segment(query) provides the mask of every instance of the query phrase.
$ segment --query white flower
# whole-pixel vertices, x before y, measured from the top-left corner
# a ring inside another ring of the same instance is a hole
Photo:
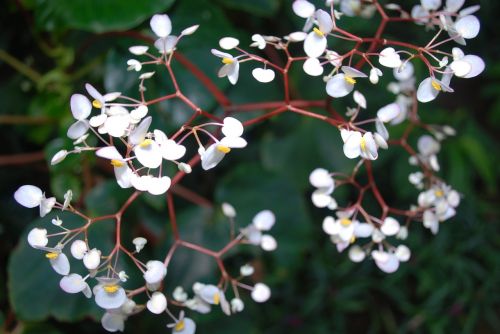
[[[74,123],[68,128],[67,135],[70,139],[76,139],[86,134],[89,128],[89,124],[87,118],[90,114],[92,109],[92,105],[87,97],[81,94],[72,94],[70,101],[70,106],[73,117],[76,119],[76,122]]]
[[[214,285],[204,285],[197,291],[197,295],[205,302],[209,304],[216,305],[220,305],[222,310],[226,315],[230,315],[231,311],[230,306],[225,297],[224,292]]]
[[[240,274],[245,277],[253,275],[254,272],[254,268],[250,264],[246,264],[240,267]]]
[[[390,122],[399,116],[401,110],[400,106],[396,103],[392,103],[380,108],[377,112],[377,118],[381,121],[385,123]]]
[[[334,181],[332,177],[326,169],[321,168],[317,168],[310,173],[309,179],[310,183],[317,188],[312,194],[311,197],[312,202],[316,207],[321,208],[332,206],[332,204],[336,204],[335,200],[329,195],[334,191],[335,187]]]
[[[192,26],[191,26],[182,30],[181,35],[185,36],[194,34],[197,30],[199,27],[199,25],[194,25]]]
[[[402,62],[399,55],[394,48],[390,47],[387,47],[381,51],[378,59],[380,64],[386,67],[393,68],[399,68],[402,64]]]
[[[409,80],[413,78],[414,72],[414,67],[412,63],[410,62],[405,62],[399,67],[394,69],[393,72],[394,77],[399,81],[404,81]]]
[[[171,184],[171,180],[168,176],[158,177],[154,177],[150,175],[139,176],[134,173],[131,178],[131,182],[134,187],[135,188],[140,191],[146,191],[153,195],[161,195],[165,193],[169,189]]]
[[[196,325],[192,319],[185,317],[184,316],[184,311],[180,311],[179,319],[174,323],[170,324],[167,325],[168,328],[172,328],[172,333],[175,334],[194,334],[196,330]]]
[[[369,77],[369,81],[373,84],[377,84],[379,81],[379,76],[380,78],[383,74],[381,70],[377,68],[373,67],[370,70]]]
[[[129,143],[133,145],[133,150],[138,161],[144,166],[150,168],[157,168],[161,165],[162,161],[162,152],[159,144],[154,140],[148,137],[148,133],[149,127],[152,121],[152,117],[148,116],[142,120],[139,124],[130,134],[128,138]]]
[[[365,251],[360,247],[357,245],[353,245],[349,250],[349,251],[348,255],[352,262],[361,262],[365,259],[366,255]]]
[[[55,165],[61,162],[65,159],[68,154],[68,151],[63,149],[63,150],[58,151],[52,158],[51,161],[51,165]]]
[[[256,47],[261,50],[264,49],[266,46],[266,41],[264,37],[262,35],[258,34],[253,34],[251,38],[252,38],[253,43],[249,46]]]
[[[127,298],[125,291],[120,285],[118,285],[119,280],[112,278],[101,277],[97,279],[100,283],[93,288],[96,304],[100,307],[106,309],[115,309],[120,307],[126,302]]]
[[[420,84],[417,91],[417,97],[418,101],[425,103],[434,100],[438,95],[440,91],[449,92],[453,92],[453,89],[449,87],[449,82],[450,84],[452,74],[444,74],[441,81],[433,77],[429,77],[423,80]]]
[[[218,142],[211,144],[206,150],[201,146],[199,152],[202,163],[202,169],[207,170],[213,168],[223,159],[226,154],[230,152],[232,148],[240,148],[245,147],[247,143],[241,136],[244,130],[242,123],[236,119],[231,117],[227,117],[223,119],[222,132],[226,136]]]
[[[471,15],[467,15],[459,18],[454,25],[453,30],[449,29],[450,36],[455,38],[455,40],[461,44],[465,44],[464,39],[472,39],[476,37],[479,33],[480,29],[480,21],[475,16]]]
[[[348,214],[342,212],[338,212],[339,219],[335,219],[330,216],[325,217],[322,224],[322,227],[325,232],[330,235],[339,238],[338,242],[344,242],[349,243],[354,241],[357,236],[362,237],[366,237],[370,235],[374,228],[369,224],[363,224],[356,220],[351,220]]]
[[[170,18],[165,14],[156,14],[151,18],[150,23],[151,28],[155,34],[159,37],[154,44],[157,49],[162,53],[167,53],[172,51],[178,39],[176,36],[169,36],[172,30],[172,26]]]
[[[320,9],[315,12],[315,16],[318,27],[314,27],[312,32],[308,34],[304,42],[304,50],[308,57],[312,58],[316,58],[320,56],[325,52],[327,45],[327,36],[333,28],[333,22],[330,14]]]
[[[376,160],[378,157],[377,144],[372,133],[367,131],[363,136],[359,131],[349,131],[344,142],[343,150],[346,157],[350,159],[354,159],[360,157],[370,160]]]
[[[224,65],[219,69],[218,73],[218,77],[222,78],[227,76],[231,84],[235,85],[237,83],[239,75],[239,63],[237,57],[234,57],[228,53],[222,52],[216,49],[212,49],[211,51],[213,55],[218,56],[216,57],[222,58],[222,62]]]
[[[233,298],[230,302],[231,307],[231,311],[234,313],[238,313],[243,311],[244,309],[244,305],[243,301],[239,298]]]
[[[188,296],[187,294],[181,286],[179,286],[175,288],[173,292],[173,298],[177,301],[181,302],[185,302],[187,300]]]
[[[88,284],[82,277],[81,275],[73,273],[63,277],[60,281],[60,285],[61,289],[67,293],[75,294],[76,293],[82,292],[87,298],[91,298],[92,294],[91,290]]]
[[[450,64],[450,68],[453,72],[455,76],[466,78],[471,78],[476,76],[480,74],[484,71],[485,65],[483,60],[479,57],[475,55],[466,55],[458,48],[453,48],[453,55],[454,61]]]
[[[137,55],[141,55],[145,54],[148,50],[148,47],[146,46],[131,46],[133,47],[129,47],[129,50],[132,54]]]
[[[89,251],[83,256],[83,262],[85,267],[90,270],[94,270],[97,269],[100,263],[101,257],[101,251],[95,248],[94,248]]]
[[[115,310],[110,310],[112,311],[105,312],[102,317],[101,320],[101,324],[106,331],[111,332],[116,332],[118,331],[123,332],[125,327],[125,323],[124,323],[127,317],[127,316],[123,314],[120,312],[110,312]]]
[[[151,28],[156,35],[161,38],[165,38],[166,37],[171,33],[172,27],[171,21],[167,14],[156,14],[151,18],[150,23]]]
[[[167,269],[163,262],[155,260],[154,260],[146,262],[146,267],[147,269],[143,276],[145,280],[148,284],[156,284],[162,281],[166,275],[167,273]]]
[[[181,158],[185,155],[186,151],[186,147],[182,145],[177,143],[173,140],[168,138],[164,132],[157,129],[153,131],[156,142],[160,145],[160,149],[162,156],[165,160],[175,161]]]
[[[399,267],[399,262],[398,258],[394,254],[382,251],[374,250],[371,254],[377,266],[383,271],[387,273],[392,273],[396,271]]]
[[[147,239],[146,239],[142,237],[137,237],[133,239],[133,243],[135,246],[137,254],[138,253],[142,250],[147,243]]]
[[[236,217],[236,211],[232,205],[228,203],[222,203],[222,206],[221,206],[223,214],[227,217],[229,218],[233,218]]]
[[[44,194],[41,189],[35,186],[31,185],[22,186],[14,193],[14,197],[17,202],[23,206],[29,208],[34,208],[38,206],[40,207],[40,217],[43,217],[49,213],[52,209],[56,202],[56,200],[54,197],[46,198]]]
[[[260,245],[263,250],[268,251],[272,251],[276,250],[277,246],[277,242],[273,236],[267,234],[263,234],[261,238],[261,242]]]
[[[167,54],[173,52],[178,41],[178,37],[176,36],[171,35],[164,38],[160,38],[155,41],[154,45],[160,53]]]
[[[399,232],[400,226],[399,222],[395,219],[391,217],[386,217],[381,227],[380,226],[380,231],[387,236],[393,236],[395,235]]]
[[[260,82],[264,83],[268,83],[274,80],[275,76],[275,72],[271,69],[261,68],[256,68],[252,70],[252,74],[255,79]]]
[[[114,146],[107,146],[100,149],[96,151],[96,155],[103,158],[110,160],[111,166],[112,164],[114,168],[114,172],[118,185],[122,188],[128,188],[132,186],[131,181],[132,176],[133,172],[132,171],[125,160],[122,156]]]
[[[70,265],[69,261],[67,257],[64,253],[62,253],[60,249],[53,249],[53,250],[47,253],[46,254],[46,258],[48,258],[51,265],[54,270],[57,273],[61,275],[68,275],[70,271]]]
[[[360,107],[364,109],[368,108],[367,107],[367,103],[366,99],[363,94],[356,90],[353,94],[353,98],[356,104]]]
[[[233,37],[224,37],[219,40],[219,45],[222,49],[226,50],[230,50],[236,48],[239,44],[239,40]]]
[[[394,253],[400,262],[405,262],[409,260],[411,255],[411,251],[410,250],[407,246],[403,245],[399,245]]]
[[[341,69],[343,73],[337,74],[328,80],[326,86],[326,91],[329,96],[336,98],[343,97],[347,95],[353,91],[357,76],[358,77],[363,78],[368,77],[364,73],[357,70],[351,67],[346,66],[342,66]]]
[[[265,302],[269,299],[271,295],[271,291],[270,289],[266,284],[262,283],[257,283],[253,288],[251,295],[252,299],[256,302],[261,303]]]
[[[105,112],[108,106],[108,102],[111,102],[118,98],[121,94],[120,92],[113,92],[103,95],[99,92],[91,85],[87,83],[85,87],[87,91],[94,99],[92,102],[92,106],[98,109],[101,109],[101,113]],[[80,94],[76,94],[74,95],[78,95]]]
[[[306,74],[313,76],[319,76],[323,74],[324,70],[324,69],[319,60],[320,59],[314,58],[308,58],[303,64],[303,69]]]
[[[39,248],[44,247],[48,244],[47,231],[46,229],[34,228],[28,233],[27,240],[31,247],[35,248]]]
[[[264,210],[259,212],[253,217],[252,223],[258,230],[263,231],[268,231],[274,226],[275,222],[275,216],[273,212],[269,210]]]
[[[160,292],[156,291],[158,292],[154,292],[149,300],[146,304],[147,309],[151,312],[155,314],[160,314],[166,310],[167,306],[167,300],[164,294]]]
[[[85,241],[76,239],[78,240],[76,240],[72,242],[70,250],[72,255],[75,259],[82,260],[88,250],[88,247]]]

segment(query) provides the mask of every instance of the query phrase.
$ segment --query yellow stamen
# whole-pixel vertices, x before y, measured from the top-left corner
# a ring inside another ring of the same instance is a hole
[[[324,33],[316,27],[313,28],[314,34],[315,32],[318,36],[323,37],[324,35]]]
[[[442,90],[441,84],[439,82],[432,80],[431,83],[432,86],[435,90],[440,91]]]
[[[112,159],[110,163],[115,167],[121,167],[125,165],[126,164],[122,161],[114,159]]]
[[[213,301],[215,305],[218,305],[220,302],[220,297],[219,293],[215,293],[213,297]]]
[[[346,82],[352,85],[354,85],[356,82],[357,81],[353,78],[349,76],[345,75],[344,78]]]
[[[350,240],[350,242],[351,244],[355,242],[356,241],[356,237],[353,235]]]
[[[351,225],[352,221],[350,219],[346,218],[342,218],[340,221],[341,225],[345,226],[346,227],[350,225]]]
[[[229,153],[232,150],[228,147],[223,145],[217,145],[217,150],[225,154]]]
[[[361,137],[360,144],[361,150],[364,152],[366,152],[366,141],[364,137]]]
[[[177,322],[174,328],[174,331],[182,331],[185,327],[185,325],[184,320],[181,320]]]
[[[56,259],[58,258],[59,254],[60,253],[54,252],[50,252],[46,254],[45,253],[46,258],[51,260]]]
[[[119,286],[115,284],[111,285],[106,285],[102,288],[108,293],[115,293],[117,290],[118,292]]]
[[[93,107],[99,109],[103,108],[102,107],[102,103],[101,102],[97,100],[93,100],[92,103]]]
[[[143,148],[144,148],[152,144],[153,140],[148,138],[146,139],[145,139],[138,145]]]
[[[223,58],[222,59],[222,63],[227,64],[231,64],[235,61],[234,60],[230,58],[225,57]]]
[[[443,191],[439,189],[440,190],[436,190],[435,192],[435,196],[437,197],[441,197],[444,196],[444,192]]]

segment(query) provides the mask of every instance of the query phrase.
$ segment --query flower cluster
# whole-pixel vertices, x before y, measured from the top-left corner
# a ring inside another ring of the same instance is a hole
[[[438,232],[439,224],[455,215],[461,195],[436,175],[440,169],[438,154],[446,137],[455,135],[455,130],[447,125],[426,124],[419,119],[418,104],[435,100],[440,92],[454,92],[450,85],[453,77],[473,78],[485,69],[484,61],[476,55],[465,54],[459,47],[443,48],[448,43],[464,44],[479,34],[479,20],[473,15],[478,6],[463,8],[464,0],[447,0],[443,7],[441,0],[423,0],[409,12],[395,4],[382,5],[376,0],[327,0],[323,10],[306,0],[294,0],[292,11],[305,21],[301,30],[281,37],[257,34],[251,36],[253,52],[245,51],[235,37],[223,37],[211,54],[221,60],[220,68],[214,70],[220,78],[226,77],[232,85],[237,85],[243,63],[259,64],[250,72],[258,82],[266,84],[281,76],[283,80],[283,100],[233,105],[214,84],[188,61],[184,61],[198,79],[204,82],[222,108],[222,116],[206,112],[185,95],[177,82],[172,63],[179,55],[177,50],[183,38],[197,32],[197,25],[182,30],[178,36],[172,34],[172,23],[166,14],[157,14],[150,19],[150,27],[155,36],[153,52],[148,45],[138,45],[128,48],[134,58],[127,60],[127,69],[138,73],[138,97],[126,96],[118,92],[101,93],[88,83],[85,87],[87,93],[71,95],[70,108],[75,121],[66,132],[75,147],[57,152],[52,159],[51,165],[60,163],[70,154],[93,152],[112,166],[118,186],[135,190],[118,212],[99,217],[88,217],[71,204],[71,189],[59,202],[34,185],[24,185],[13,194],[18,203],[29,208],[39,207],[42,218],[55,209],[72,213],[84,219],[84,225],[72,228],[56,217],[49,228],[37,227],[30,231],[27,238],[31,246],[44,252],[51,266],[61,277],[60,288],[68,293],[82,293],[104,310],[101,325],[110,332],[123,331],[127,317],[146,310],[154,314],[166,314],[173,321],[166,326],[174,333],[193,334],[197,328],[195,322],[185,315],[185,310],[207,313],[219,308],[226,316],[243,311],[245,304],[239,290],[247,290],[256,303],[266,302],[271,296],[271,289],[254,276],[254,268],[249,264],[240,267],[238,274],[231,276],[223,261],[224,254],[238,245],[254,245],[267,252],[276,250],[279,242],[269,233],[277,220],[271,210],[259,211],[248,225],[236,229],[236,210],[226,202],[221,207],[230,227],[229,241],[222,249],[214,250],[183,240],[179,232],[173,199],[174,186],[199,163],[204,171],[215,168],[231,150],[248,146],[243,136],[246,126],[289,112],[328,123],[334,131],[339,131],[345,157],[356,161],[352,173],[331,172],[319,167],[310,174],[309,180],[314,189],[310,198],[314,206],[328,212],[322,223],[322,228],[340,252],[347,250],[350,259],[356,263],[370,257],[383,272],[394,273],[402,263],[410,260],[411,250],[402,243],[408,237],[410,222],[420,222],[434,234]],[[123,213],[144,192],[166,198],[173,241],[164,259],[138,259],[147,242],[146,238],[138,236],[131,241],[135,249],[127,249],[120,233]],[[417,190],[416,203],[407,210],[395,208],[387,203],[376,183],[372,165],[390,146],[400,146],[409,156],[409,164],[418,169],[409,175],[408,180]],[[216,262],[221,274],[219,282],[195,282],[190,296],[180,285],[172,289],[164,284],[171,259],[179,248],[186,248],[205,254]],[[173,99],[180,100],[193,115],[171,135],[154,125],[154,104]],[[324,93],[321,100],[300,100],[291,95],[288,72],[293,63],[300,63],[306,76],[323,78]],[[424,26],[437,31],[425,46],[384,38],[383,34],[386,24],[401,21]],[[94,245],[87,235],[88,228],[108,218],[116,225],[116,246],[108,253]],[[360,37],[340,28],[349,17],[369,19],[378,13],[383,21],[373,37]],[[146,87],[156,71],[144,71],[154,66],[164,68],[175,90],[159,98],[146,99]],[[381,78],[389,75],[395,79],[380,90],[392,94],[388,104],[380,105],[368,100],[363,93],[367,86],[381,87]],[[127,287],[128,274],[117,260],[120,253],[130,258],[143,277],[143,286]],[[350,186],[359,194],[355,202],[344,205],[335,196],[335,189]],[[287,60],[285,65],[279,65],[261,55],[268,47],[283,53]],[[372,194],[381,209],[381,214],[372,214],[363,207],[365,195]],[[243,123],[233,116],[238,111],[265,111]],[[352,95],[352,103],[343,114],[335,109],[337,100]],[[424,79],[417,79],[414,62],[422,62],[428,71]],[[404,125],[406,130],[399,138],[391,138],[391,126]],[[70,254],[73,261],[81,261],[84,271],[71,271]],[[184,196],[196,204],[210,202],[198,196]],[[354,45],[349,51],[342,53],[341,41]],[[363,185],[359,176],[364,169],[368,181]],[[97,137],[97,144],[90,144],[89,135]],[[291,55],[294,49],[304,50],[302,55]],[[326,114],[312,110],[317,107],[325,109]],[[416,147],[411,146],[410,136],[417,142]],[[178,317],[171,311],[179,307]]]

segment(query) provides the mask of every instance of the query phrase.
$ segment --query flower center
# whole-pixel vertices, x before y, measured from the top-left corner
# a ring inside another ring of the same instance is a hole
[[[345,81],[349,84],[354,85],[356,82],[357,81],[353,78],[349,76],[345,75],[344,78]]]
[[[60,253],[54,252],[50,252],[46,254],[45,253],[46,258],[51,260],[56,259],[58,258],[59,254]]]
[[[184,320],[181,320],[177,322],[174,328],[175,331],[182,331],[185,327],[185,325]]]
[[[118,291],[119,287],[118,285],[114,284],[110,285],[105,285],[103,288],[105,292],[110,293],[114,293]]]
[[[431,84],[432,86],[435,90],[440,91],[442,90],[441,84],[438,82],[434,80],[432,80]]]
[[[125,165],[124,162],[121,161],[116,159],[112,159],[110,163],[115,167],[121,167]]]
[[[356,237],[353,235],[350,240],[350,242],[351,244],[355,242],[356,241]]]
[[[223,58],[222,59],[222,63],[227,64],[231,64],[235,61],[234,60],[230,58],[225,57]]]
[[[314,27],[313,30],[315,34],[321,37],[324,37],[324,34],[321,30],[316,27]]]
[[[351,225],[352,221],[350,219],[346,218],[342,218],[340,221],[340,223],[342,226],[349,227],[347,226]]]
[[[213,301],[215,305],[218,305],[220,302],[220,297],[219,293],[215,293],[213,297]]]
[[[102,103],[101,102],[97,100],[93,100],[92,103],[93,107],[99,109],[103,108],[102,107]]]
[[[138,145],[143,148],[147,147],[152,144],[153,140],[148,138],[146,139],[145,139]]]
[[[225,154],[229,153],[232,150],[228,147],[223,145],[217,145],[217,150]]]
[[[361,150],[364,152],[366,152],[366,141],[364,137],[361,137],[360,144]]]
[[[444,194],[445,193],[441,190],[439,189],[435,191],[435,196],[438,197],[442,197]]]

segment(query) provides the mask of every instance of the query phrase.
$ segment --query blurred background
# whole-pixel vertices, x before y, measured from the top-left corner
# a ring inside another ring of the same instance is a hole
[[[411,260],[390,276],[379,271],[371,260],[355,265],[338,252],[320,228],[325,213],[310,205],[309,172],[318,167],[347,172],[354,165],[342,155],[340,137],[336,128],[288,114],[247,129],[248,148],[233,153],[211,172],[199,173],[199,167],[180,183],[210,200],[212,206],[198,207],[176,196],[175,202],[182,234],[188,240],[215,248],[226,243],[229,229],[219,207],[226,200],[236,207],[238,227],[246,226],[257,211],[271,208],[278,217],[273,233],[280,247],[270,255],[246,246],[224,259],[231,273],[249,261],[257,268],[254,280],[267,282],[274,291],[271,301],[258,306],[246,296],[246,311],[228,318],[219,309],[206,316],[189,312],[198,325],[198,333],[365,333],[500,333],[500,239],[499,235],[500,111],[500,50],[498,22],[499,1],[467,1],[468,4],[480,4],[481,34],[464,49],[485,59],[487,70],[478,78],[452,81],[456,94],[441,94],[434,103],[421,106],[420,115],[424,122],[453,125],[459,135],[445,141],[439,158],[442,168],[440,175],[464,196],[456,216],[442,225],[436,237],[419,224],[412,224],[407,242],[413,252]],[[98,322],[102,313],[81,295],[68,295],[59,291],[58,279],[39,253],[27,246],[25,235],[31,228],[50,221],[50,216],[40,220],[36,211],[20,207],[11,196],[21,184],[34,184],[61,199],[67,189],[73,189],[77,205],[93,216],[115,212],[132,191],[118,191],[110,168],[89,154],[71,157],[53,168],[47,165],[55,151],[72,146],[65,132],[72,119],[69,107],[69,95],[84,91],[84,83],[90,82],[101,91],[118,91],[137,97],[137,74],[125,71],[129,45],[144,44],[137,32],[150,36],[149,19],[154,13],[167,12],[173,21],[173,34],[191,25],[200,24],[200,29],[180,44],[179,51],[198,66],[236,103],[282,99],[280,84],[258,85],[250,76],[251,66],[242,66],[239,84],[233,87],[215,75],[220,62],[209,53],[222,36],[239,37],[244,48],[248,47],[252,33],[281,36],[302,28],[303,22],[292,14],[290,0],[236,0],[72,0],[9,0],[2,2],[0,45],[0,239],[0,325],[6,333],[105,333]],[[143,258],[162,257],[172,241],[164,200],[143,195],[126,211],[124,240],[145,235],[151,242]],[[373,167],[384,196],[396,207],[405,208],[416,201],[417,191],[408,183],[408,174],[414,170],[399,149],[383,152]],[[189,251],[180,251],[169,269],[166,287],[168,294],[179,284],[188,290],[194,281],[217,282],[219,272],[211,259]],[[181,66],[174,65],[181,86],[188,97],[210,112],[220,113],[220,107],[199,82]],[[167,102],[155,106],[155,125],[170,134],[191,115],[182,104]],[[291,72],[293,97],[316,100],[324,96],[323,82],[303,75],[299,65]],[[144,313],[127,320],[125,333],[165,332],[168,319]],[[395,24],[387,29],[387,36],[424,44],[433,36],[422,27]],[[344,18],[342,27],[363,36],[373,34],[379,19]],[[364,83],[359,87],[375,110],[394,99],[390,93],[383,94]],[[162,96],[172,90],[166,75],[158,75],[148,86],[148,97]],[[105,244],[111,242],[112,224],[104,224],[92,233]],[[353,194],[343,190],[334,196],[345,204]],[[390,81],[389,74],[381,81],[379,90]],[[242,120],[258,114],[250,113],[238,116]],[[337,110],[345,110],[345,105],[335,101]],[[403,128],[390,129],[395,138]],[[406,10],[417,1],[404,1]],[[414,145],[418,132],[409,139]]]

